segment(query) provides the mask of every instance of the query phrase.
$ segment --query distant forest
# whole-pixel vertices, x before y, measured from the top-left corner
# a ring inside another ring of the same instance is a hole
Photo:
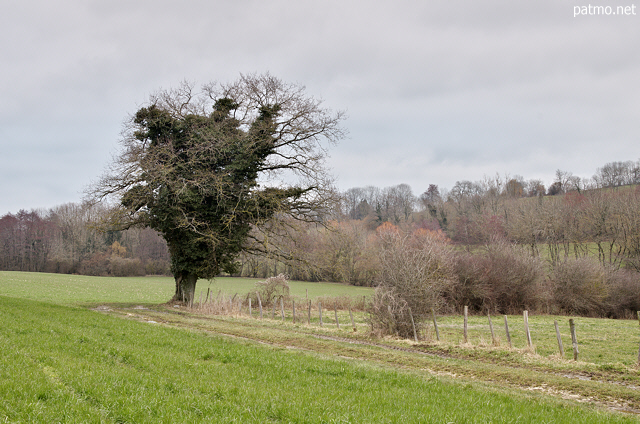
[[[148,229],[131,229],[124,231],[100,231],[97,226],[108,211],[102,207],[83,204],[68,203],[48,210],[20,211],[16,214],[7,214],[0,218],[0,270],[63,273],[72,274],[126,276],[169,273],[169,256],[166,243],[155,231]]]
[[[372,273],[366,271],[361,276],[354,268],[347,272],[341,262],[349,247],[339,245],[348,243],[347,239],[362,238],[386,222],[405,228],[420,228],[443,231],[456,245],[469,246],[485,244],[497,236],[528,247],[534,255],[544,254],[553,264],[567,255],[580,256],[589,252],[597,255],[601,262],[640,270],[640,240],[636,240],[640,231],[635,232],[619,219],[626,215],[629,222],[639,219],[638,191],[633,187],[640,183],[640,161],[608,162],[588,181],[558,169],[555,180],[546,188],[541,180],[525,180],[522,176],[486,177],[480,181],[460,180],[450,189],[442,189],[432,183],[417,197],[406,184],[382,188],[371,186],[350,189],[341,194],[341,203],[325,215],[323,225],[301,228],[284,235],[282,240],[274,240],[273,255],[265,251],[241,256],[242,275],[265,278],[284,271],[299,279],[336,281],[365,285],[372,284]],[[152,229],[101,232],[96,228],[107,211],[103,206],[69,203],[46,210],[19,211],[15,214],[8,213],[0,218],[0,270],[6,270],[122,276],[170,273],[169,253],[163,239]],[[350,239],[355,251],[363,252],[359,243]],[[287,255],[275,255],[276,251],[287,251]]]
[[[546,188],[540,180],[525,180],[522,176],[486,177],[480,181],[461,180],[448,190],[431,184],[417,197],[406,184],[382,188],[370,186],[350,189],[340,194],[341,201],[316,224],[292,223],[289,232],[271,240],[267,248],[242,255],[240,275],[264,278],[285,272],[292,278],[304,280],[326,280],[361,285],[375,285],[377,253],[371,240],[384,222],[409,232],[419,229],[443,232],[453,244],[469,251],[500,239],[525,247],[531,255],[538,256],[553,265],[568,258],[594,257],[603,265],[640,271],[640,191],[636,188],[640,181],[640,161],[610,162],[599,168],[591,179],[585,180],[559,169],[552,183]],[[105,207],[71,203],[44,210],[21,211],[0,217],[0,270],[8,270],[122,276],[170,273],[170,260],[165,241],[151,229],[101,232],[97,229],[100,221],[109,212]]]

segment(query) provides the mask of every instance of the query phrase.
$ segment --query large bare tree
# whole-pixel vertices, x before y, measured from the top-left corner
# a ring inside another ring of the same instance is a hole
[[[124,127],[121,151],[110,168],[88,193],[93,200],[115,199],[117,207],[109,222],[112,227],[148,226],[162,234],[169,247],[176,288],[173,301],[193,301],[196,282],[199,278],[211,278],[223,271],[234,272],[237,254],[269,242],[263,231],[276,229],[278,217],[289,216],[299,220],[315,220],[326,210],[333,191],[324,166],[327,147],[345,136],[341,123],[345,114],[324,108],[321,101],[307,94],[304,87],[286,83],[268,74],[242,76],[233,83],[211,83],[198,90],[191,83],[183,83],[176,89],[160,91],[151,97],[149,103],[134,114]]]

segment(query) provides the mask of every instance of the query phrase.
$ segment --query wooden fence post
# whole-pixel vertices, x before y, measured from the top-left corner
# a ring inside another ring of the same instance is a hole
[[[439,332],[436,316],[434,308],[431,308],[432,319],[434,326],[437,341],[440,341]]]
[[[525,331],[526,335],[527,343],[528,347],[531,347],[532,345],[531,335],[530,332],[528,318],[528,311],[525,310],[523,313]]]
[[[507,315],[504,315],[504,319],[505,329],[507,340],[509,344],[509,347],[512,348],[512,343],[509,330],[508,321]]]
[[[492,323],[492,322],[489,311],[487,314],[488,318],[491,336],[492,340],[492,344],[495,346],[497,346],[496,337],[495,339],[494,329]]]
[[[353,329],[354,333],[355,332],[357,331],[353,316],[352,311],[350,305],[349,308],[349,313]]]
[[[564,351],[561,337],[557,320],[554,320],[554,323],[557,340],[560,354],[561,357],[564,358]]]
[[[573,319],[569,319],[570,328],[572,340],[573,351],[574,361],[577,361],[579,352],[578,347],[576,332],[574,320]]]
[[[468,343],[468,306],[464,306],[464,323],[463,328],[464,342],[465,344]]]
[[[296,317],[295,304],[295,300],[292,300],[292,308],[293,322],[295,325]]]
[[[337,308],[337,302],[334,302],[334,306],[335,318],[337,328],[339,329],[340,327],[338,319]]]
[[[259,293],[260,292],[256,292],[259,306],[260,319],[262,320],[263,318],[263,312],[261,300]]]
[[[281,296],[280,299],[281,313],[282,321],[284,322],[285,319],[284,306],[283,296]]]
[[[417,344],[418,341],[416,329],[414,319],[412,313],[411,308],[409,308],[409,313],[412,325],[413,332],[414,336],[414,340]]]
[[[308,304],[308,325],[312,324],[311,323],[311,302],[309,299]]]
[[[322,315],[322,309],[321,302],[318,302],[319,314],[319,322],[321,327],[323,326]]]

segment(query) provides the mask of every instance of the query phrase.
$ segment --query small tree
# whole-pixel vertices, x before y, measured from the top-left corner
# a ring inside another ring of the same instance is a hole
[[[198,93],[191,84],[184,83],[176,90],[161,91],[152,97],[148,105],[139,109],[124,128],[122,143],[123,149],[106,175],[89,190],[92,199],[116,198],[117,206],[109,222],[110,227],[148,226],[158,231],[167,240],[176,287],[173,301],[192,302],[198,278],[212,278],[222,271],[235,272],[238,253],[250,249],[260,249],[260,244],[252,243],[252,231],[274,227],[274,218],[285,215],[304,220],[318,220],[331,199],[332,191],[323,167],[326,142],[333,143],[345,135],[339,125],[344,116],[321,107],[321,102],[305,94],[303,87],[286,84],[268,74],[244,76],[232,84],[208,84]],[[268,242],[268,237],[254,237],[254,241]]]
[[[378,277],[379,284],[374,295],[371,318],[373,329],[383,334],[395,334],[405,337],[411,337],[413,333],[411,317],[419,329],[423,326],[432,309],[441,306],[445,292],[456,282],[453,270],[453,249],[442,232],[420,229],[410,234],[403,233],[391,224],[386,223],[378,229],[381,267]]]

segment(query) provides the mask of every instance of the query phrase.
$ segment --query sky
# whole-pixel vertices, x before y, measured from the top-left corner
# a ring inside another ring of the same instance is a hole
[[[348,137],[331,149],[327,164],[340,190],[371,185],[383,187],[407,183],[417,196],[433,184],[449,189],[458,181],[518,175],[552,184],[557,168],[588,179],[606,162],[640,160],[640,3],[635,0],[538,0],[534,1],[454,0],[315,0],[233,0],[101,0],[10,0],[3,2],[0,26],[0,215],[82,201],[84,189],[99,178],[117,152],[123,122],[158,90],[174,87],[184,80],[200,85],[213,81],[232,82],[242,74],[268,72],[284,81],[304,85],[309,95],[322,99],[326,108],[346,111]]]

